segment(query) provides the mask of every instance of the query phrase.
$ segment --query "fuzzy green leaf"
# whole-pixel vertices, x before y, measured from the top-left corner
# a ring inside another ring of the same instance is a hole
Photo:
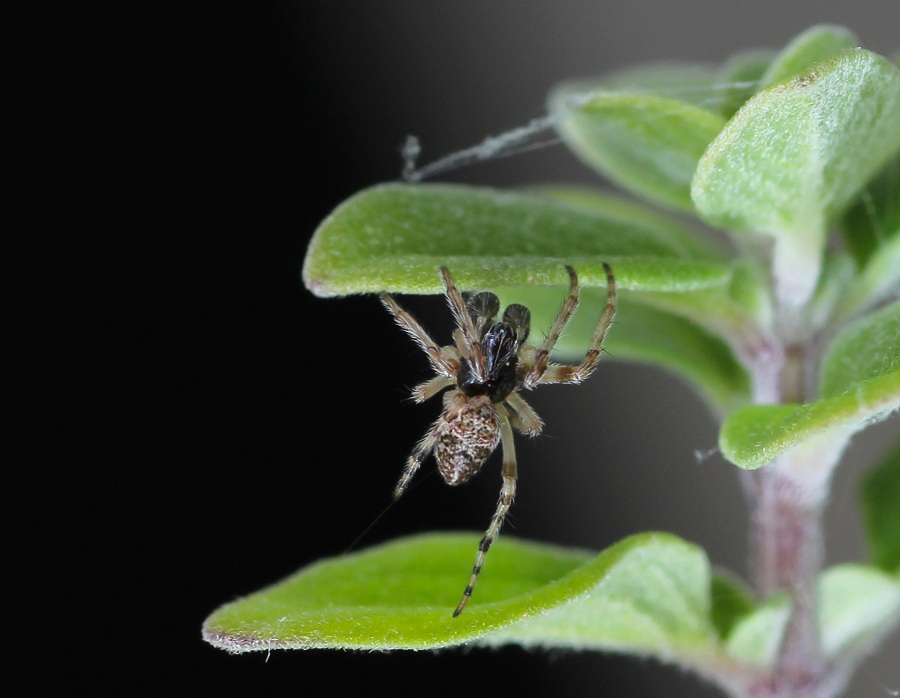
[[[683,249],[671,241],[670,236],[640,220],[630,223],[618,215],[608,215],[571,206],[540,196],[453,185],[409,185],[387,184],[364,190],[343,203],[320,225],[309,246],[303,269],[304,282],[316,295],[325,296],[383,291],[432,294],[443,292],[437,267],[447,265],[462,289],[493,288],[500,285],[565,283],[565,264],[576,266],[582,286],[606,286],[603,261],[614,266],[618,287],[669,291],[709,287],[727,282],[730,270],[719,261],[684,258]]]
[[[900,372],[900,301],[896,301],[851,323],[829,345],[823,361],[820,389],[823,398],[857,391],[860,384],[869,380]]]
[[[699,213],[708,223],[741,234],[765,233],[775,237],[774,270],[779,296],[793,306],[806,302],[817,284],[827,230],[833,217],[841,211],[900,146],[900,70],[884,58],[861,49],[842,52],[804,74],[756,94],[732,118],[700,160],[692,186],[693,199]]]
[[[841,25],[814,25],[794,38],[771,62],[761,80],[761,87],[765,88],[807,72],[817,63],[824,61],[840,51],[857,47],[859,42],[855,34]]]
[[[861,486],[861,502],[868,543],[873,562],[881,568],[900,577],[900,443],[867,475]]]
[[[762,467],[791,448],[806,446],[813,448],[822,447],[832,451],[842,450],[851,435],[871,423],[883,419],[900,405],[900,372],[894,372],[860,383],[856,391],[802,405],[754,405],[737,410],[729,416],[719,433],[719,447],[724,457],[739,467],[750,471]]]
[[[662,242],[685,258],[703,260],[726,260],[730,255],[720,241],[677,217],[663,214],[647,206],[636,203],[632,200],[600,190],[583,186],[563,185],[549,185],[535,189],[537,193],[586,212],[599,215],[608,220],[618,220],[625,225],[638,225],[655,234]]]
[[[788,449],[804,442],[834,434],[850,435],[873,421],[885,418],[890,412],[900,407],[900,300],[856,321],[843,330],[829,346],[823,361],[821,388],[822,399],[803,405],[761,405],[742,408],[729,416],[720,434],[720,447],[725,457],[740,467],[752,469],[764,465]]]
[[[717,113],[682,100],[625,88],[613,88],[582,83],[562,86],[551,95],[549,108],[561,137],[581,159],[620,186],[657,203],[687,211],[694,211],[690,193],[690,183],[699,158],[726,123]]]
[[[451,615],[467,578],[479,538],[468,534],[432,534],[399,540],[363,552],[321,561],[304,569],[289,579],[218,609],[206,621],[203,632],[207,642],[233,652],[276,649],[347,648],[384,650],[436,648],[467,643],[486,645],[512,644],[579,649],[600,648],[667,658],[712,656],[717,650],[715,633],[709,618],[710,569],[704,553],[672,535],[651,533],[632,536],[598,555],[504,538],[493,547],[475,594],[461,617]]]
[[[852,434],[873,422],[883,419],[900,406],[900,371],[894,371],[856,384],[855,389],[841,395],[801,405],[757,405],[741,408],[730,415],[720,431],[719,444],[723,457],[743,469],[754,469],[765,465],[789,449],[822,438],[838,438],[831,444],[833,448],[841,447]]]
[[[900,583],[894,578],[874,568],[853,564],[844,564],[826,570],[819,582],[820,609],[819,618],[822,651],[827,659],[833,660],[843,654],[857,656],[896,625],[900,611]],[[779,595],[746,616],[736,624],[727,641],[728,654],[736,660],[762,666],[771,666],[777,654],[790,611],[790,602],[786,595]]]

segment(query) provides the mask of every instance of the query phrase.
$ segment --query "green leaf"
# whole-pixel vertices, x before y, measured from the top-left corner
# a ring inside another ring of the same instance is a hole
[[[864,266],[889,239],[900,236],[900,156],[895,156],[863,190],[854,205],[848,209],[842,220],[842,232],[848,248],[859,266]]]
[[[812,26],[793,39],[771,62],[761,80],[761,86],[765,88],[807,72],[815,65],[831,57],[841,51],[859,46],[859,41],[855,34],[842,26],[825,24]]]
[[[705,555],[698,548],[668,534],[651,533],[632,536],[597,555],[505,538],[495,543],[471,602],[460,617],[451,616],[469,574],[479,538],[468,534],[432,534],[399,540],[359,553],[321,561],[271,587],[221,607],[206,620],[203,637],[213,645],[234,652],[277,649],[346,648],[385,650],[437,648],[465,643],[610,650],[651,655],[666,659],[711,657],[717,652],[716,637],[709,618],[710,571]]]
[[[824,357],[820,385],[821,394],[825,397],[836,396],[845,393],[855,393],[864,382],[900,372],[900,301],[896,301],[851,323],[831,342]]]
[[[742,581],[735,578],[729,573],[722,573],[713,575],[711,587],[711,596],[712,600],[711,617],[720,639],[724,640],[729,637],[737,624],[755,610],[753,595]]]
[[[828,659],[847,652],[858,652],[873,645],[875,641],[893,628],[900,619],[900,581],[874,568],[856,564],[844,564],[829,569],[823,574],[820,584],[820,621],[823,652]]]
[[[781,643],[781,639],[790,616],[790,602],[786,594],[779,594],[768,601],[735,623],[726,643],[728,655],[741,662],[761,666],[769,666],[773,664]]]
[[[900,577],[900,444],[898,444],[880,463],[867,474],[861,486],[861,501],[867,539],[873,562],[882,569]]]
[[[639,65],[610,72],[600,80],[571,83],[580,85],[587,91],[598,89],[669,97],[701,107],[709,107],[716,97],[714,90],[718,72],[714,66],[698,63],[665,62]]]
[[[733,55],[722,65],[717,82],[720,92],[720,101],[718,110],[725,118],[729,118],[760,88],[763,76],[771,63],[774,54],[771,50],[763,49],[754,49]]]
[[[790,449],[803,446],[829,451],[842,450],[850,436],[855,432],[874,422],[885,418],[900,406],[900,370],[857,383],[855,389],[841,395],[801,405],[756,405],[742,408],[729,415],[720,432],[719,445],[723,455],[727,460],[744,469],[755,469],[767,464]]]
[[[724,118],[714,112],[686,101],[632,89],[582,83],[563,85],[550,96],[549,108],[561,137],[581,159],[620,186],[654,202],[686,211],[694,211],[690,193],[690,183],[699,158],[725,124]]]
[[[838,318],[836,307],[847,299],[848,290],[855,285],[855,270],[854,263],[844,251],[836,250],[826,250],[823,257],[822,270],[817,287],[803,310],[791,321],[793,337],[811,337],[820,332],[829,333],[835,328],[841,326],[841,322]]]
[[[729,346],[737,350],[754,341],[757,333],[770,331],[772,324],[772,314],[771,300],[767,283],[768,279],[764,272],[754,260],[740,260],[735,267],[728,285],[690,292],[664,294],[651,292],[641,293],[639,297],[640,301],[687,319],[719,338],[724,339]]]
[[[844,564],[826,570],[819,581],[819,621],[822,650],[827,660],[834,660],[843,655],[858,656],[897,624],[900,607],[900,583],[895,579],[874,568],[853,564]],[[790,613],[790,600],[782,593],[740,620],[734,627],[726,643],[729,656],[739,661],[761,666],[770,666],[774,663]]]
[[[802,75],[756,94],[731,119],[700,160],[692,186],[692,196],[698,212],[710,224],[741,234],[765,233],[775,237],[774,272],[779,298],[792,305],[803,305],[816,287],[827,230],[833,217],[841,212],[900,146],[900,70],[884,58],[859,48],[841,53]]]
[[[742,408],[728,417],[720,434],[720,448],[728,460],[743,468],[753,469],[764,465],[791,448],[808,441],[833,435],[849,436],[873,421],[885,418],[892,411],[900,407],[900,300],[860,319],[846,327],[829,346],[824,357],[820,385],[822,399],[802,405],[759,405]]]
[[[533,195],[454,185],[410,185],[388,184],[364,190],[340,205],[319,227],[310,244],[302,272],[305,285],[319,296],[385,291],[434,294],[443,291],[437,267],[447,265],[461,289],[494,288],[500,285],[565,283],[567,263],[577,269],[582,286],[607,286],[603,261],[613,266],[619,288],[678,290],[707,287],[727,282],[730,270],[719,261],[684,258],[683,248],[671,240],[669,234],[641,220],[630,222],[617,215],[606,215]]]
[[[608,357],[614,360],[635,360],[659,366],[686,378],[715,409],[721,416],[747,402],[749,394],[749,378],[724,342],[688,320],[638,302],[643,294],[631,294],[620,299],[615,324],[604,344]],[[583,357],[605,303],[605,293],[596,289],[586,289],[582,294],[580,306],[556,348],[557,359],[576,360]],[[532,310],[532,328],[549,328],[565,296],[565,287],[554,288],[530,287],[499,288],[498,293],[503,303],[520,303]]]
[[[873,421],[883,419],[900,407],[900,300],[849,324],[830,344],[823,359],[820,386],[822,399],[802,405],[755,405],[738,410],[728,417],[719,435],[719,445],[725,458],[742,468],[754,469],[764,465],[791,448],[831,436],[844,440]],[[830,445],[837,448],[836,441]]]
[[[609,220],[618,220],[624,225],[636,225],[654,233],[662,242],[685,258],[703,260],[726,260],[729,256],[728,251],[717,239],[676,217],[663,214],[654,209],[625,198],[592,188],[574,185],[549,185],[535,189],[537,193],[575,208],[599,215]]]
[[[869,183],[843,218],[841,230],[848,248],[853,255],[860,269],[859,277],[840,304],[838,314],[847,315],[875,304],[893,294],[900,294],[900,156],[896,156],[871,183]]]

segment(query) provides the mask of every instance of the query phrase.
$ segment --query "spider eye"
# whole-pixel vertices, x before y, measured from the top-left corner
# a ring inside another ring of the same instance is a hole
[[[530,330],[531,314],[529,309],[523,305],[519,304],[510,304],[505,310],[503,316],[503,321],[511,325],[515,330],[519,344],[523,343],[528,337]]]
[[[477,324],[487,324],[493,321],[499,311],[500,305],[499,299],[494,293],[488,292],[480,292],[468,298],[466,304],[468,310],[473,320]]]

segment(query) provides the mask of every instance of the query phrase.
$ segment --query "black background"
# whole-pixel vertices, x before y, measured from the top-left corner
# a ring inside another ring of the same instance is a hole
[[[18,650],[9,695],[35,695],[36,687],[93,687],[98,693],[133,694],[136,688],[211,695],[422,693],[438,696],[500,691],[520,695],[717,695],[681,672],[634,659],[518,650],[389,654],[304,652],[232,657],[201,642],[199,625],[215,607],[347,547],[385,506],[403,460],[436,412],[406,401],[406,388],[427,375],[425,363],[372,297],[316,300],[298,280],[305,247],[316,225],[343,199],[365,186],[400,176],[399,148],[407,132],[423,138],[426,161],[541,116],[546,91],[560,80],[645,60],[720,60],[737,48],[778,45],[817,20],[848,24],[873,50],[893,51],[900,15],[894,2],[741,4],[690,2],[669,17],[660,3],[391,2],[73,6],[27,4],[28,14],[4,22],[9,72],[7,144],[12,185],[3,296],[2,393],[7,415],[8,633]],[[701,402],[675,378],[644,367],[612,363],[587,385],[533,397],[550,434],[520,448],[521,490],[507,533],[599,549],[632,532],[659,528],[703,543],[713,559],[744,573],[746,517],[736,476],[718,457],[697,462],[693,452],[715,446],[715,427]],[[494,506],[500,478],[490,470],[465,490],[451,490],[429,476],[369,532],[360,546],[432,528],[482,531]],[[511,186],[556,179],[592,181],[590,173],[559,147],[451,173],[448,180]],[[833,559],[863,559],[852,485],[855,470],[841,473],[829,517]],[[862,672],[852,695],[877,695],[900,684],[900,676],[883,661]],[[862,467],[887,443],[896,420],[853,447]],[[441,304],[414,298],[409,303],[436,330],[444,322]]]

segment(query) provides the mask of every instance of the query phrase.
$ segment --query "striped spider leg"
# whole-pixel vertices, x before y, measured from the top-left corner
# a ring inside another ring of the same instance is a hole
[[[519,303],[507,306],[498,322],[500,303],[495,293],[483,292],[466,297],[457,289],[446,266],[440,269],[446,299],[457,325],[451,345],[439,346],[420,325],[391,295],[384,293],[379,297],[396,322],[424,351],[436,375],[413,389],[413,398],[420,403],[443,392],[443,412],[410,454],[392,496],[399,499],[426,458],[433,453],[440,473],[447,485],[458,485],[472,478],[498,446],[502,445],[502,485],[497,507],[480,543],[469,581],[452,616],[462,613],[474,589],[489,549],[500,531],[517,489],[517,466],[513,437],[514,429],[531,437],[542,432],[543,422],[518,392],[545,383],[581,383],[596,368],[605,338],[616,312],[616,286],[610,266],[604,264],[607,282],[607,300],[582,363],[571,365],[551,363],[548,357],[578,307],[579,287],[575,270],[568,265],[569,293],[542,343],[538,347],[527,343],[531,322],[530,311]]]

